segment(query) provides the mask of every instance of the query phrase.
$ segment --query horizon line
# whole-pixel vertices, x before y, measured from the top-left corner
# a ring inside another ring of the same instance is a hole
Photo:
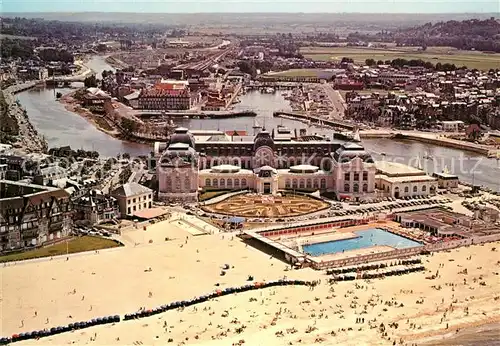
[[[276,14],[392,14],[430,15],[439,14],[478,14],[483,15],[489,14],[496,15],[495,17],[500,18],[500,12],[345,12],[347,11],[339,12],[305,12],[301,11],[297,12],[291,12],[281,11],[277,12],[273,11],[259,12],[147,12],[125,11],[75,11],[77,12],[69,11],[52,11],[34,12],[22,11],[20,12],[0,12],[0,17],[5,14],[70,14],[107,13],[105,14],[114,13],[147,14],[176,14],[174,15],[183,14],[271,14],[269,13]]]

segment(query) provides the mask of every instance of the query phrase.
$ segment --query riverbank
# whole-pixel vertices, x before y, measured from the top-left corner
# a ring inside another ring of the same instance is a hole
[[[391,130],[364,130],[360,131],[360,137],[363,139],[390,138],[415,141],[429,144],[472,152],[485,156],[490,157],[494,156],[500,153],[500,149],[495,148],[490,146],[452,139],[446,137],[441,133],[434,133],[414,131],[403,131]]]
[[[48,144],[44,137],[35,129],[30,121],[27,111],[22,106],[15,98],[15,94],[33,88],[39,84],[36,82],[29,82],[27,83],[17,84],[2,90],[3,97],[2,112],[2,127],[6,126],[10,127],[13,131],[10,137],[12,139],[16,138],[16,141],[12,143],[13,146],[29,153],[34,152],[45,153],[48,149]],[[7,125],[3,123],[7,121]]]
[[[85,119],[90,123],[97,129],[102,132],[106,133],[106,134],[115,138],[120,139],[121,132],[116,129],[111,125],[109,123],[105,116],[96,115],[87,109],[82,107],[79,103],[79,101],[74,98],[75,93],[79,91],[78,90],[62,96],[59,100],[60,103],[64,105],[65,109],[69,111],[77,114]]]
[[[105,62],[115,69],[125,69],[129,67],[129,65],[124,62],[123,61],[116,58],[111,55],[105,58]]]

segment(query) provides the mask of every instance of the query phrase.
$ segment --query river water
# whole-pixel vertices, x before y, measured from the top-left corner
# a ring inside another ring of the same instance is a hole
[[[75,149],[96,150],[103,156],[113,156],[126,152],[134,156],[148,155],[153,146],[122,141],[114,138],[98,130],[86,120],[78,115],[66,110],[55,98],[53,89],[37,88],[16,95],[25,108],[32,123],[47,139],[50,147],[68,145]],[[446,167],[450,173],[457,174],[461,180],[490,187],[495,190],[500,189],[500,167],[498,161],[471,153],[412,141],[396,141],[389,139],[367,139],[362,141],[365,147],[375,158],[415,165],[419,164],[429,173],[440,172]],[[306,125],[298,121],[273,117],[273,112],[279,110],[291,110],[288,102],[279,94],[262,94],[258,92],[252,92],[240,96],[241,103],[236,105],[236,110],[254,110],[258,117],[245,117],[215,120],[211,119],[178,119],[176,124],[192,129],[246,130],[249,134],[253,132],[253,127],[255,120],[261,126],[271,129],[281,124],[293,129],[305,128]],[[115,70],[101,57],[97,56],[86,64],[100,76],[103,70]],[[316,128],[312,126],[309,132],[333,135],[331,130]],[[434,160],[417,159],[425,154],[433,156]],[[56,89],[65,94],[72,89]]]

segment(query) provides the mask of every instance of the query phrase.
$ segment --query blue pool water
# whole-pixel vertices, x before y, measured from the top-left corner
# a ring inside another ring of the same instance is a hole
[[[303,251],[313,256],[317,256],[327,254],[340,253],[338,252],[360,249],[375,246],[389,246],[397,249],[421,246],[422,244],[404,237],[391,233],[381,229],[368,229],[370,230],[365,230],[353,232],[358,237],[350,239],[326,242],[307,245],[303,245]]]

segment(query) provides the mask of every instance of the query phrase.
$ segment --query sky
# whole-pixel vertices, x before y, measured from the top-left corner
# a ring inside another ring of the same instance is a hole
[[[500,13],[500,0],[410,0],[314,0],[310,1],[298,0],[198,0],[173,1],[169,0],[60,0],[0,0],[0,12],[93,12],[183,13],[220,12],[285,12],[328,13],[350,12],[361,13]]]

